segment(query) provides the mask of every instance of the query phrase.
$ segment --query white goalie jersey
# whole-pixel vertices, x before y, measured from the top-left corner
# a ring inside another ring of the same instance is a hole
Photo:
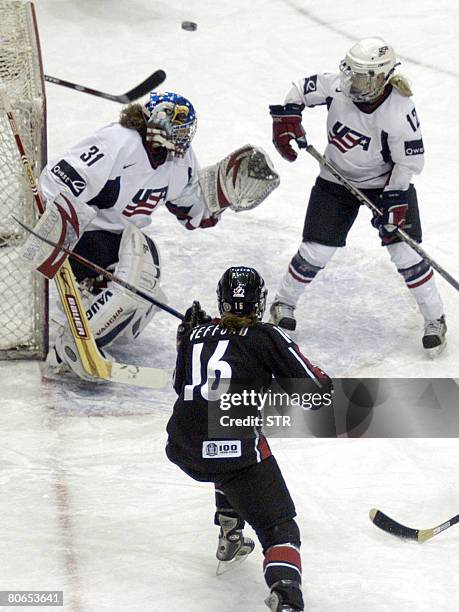
[[[362,189],[383,188],[394,190],[407,190],[413,175],[418,174],[423,170],[424,150],[420,127],[415,108],[411,98],[404,96],[394,86],[387,97],[383,97],[379,105],[356,104],[343,94],[340,88],[340,75],[327,73],[310,76],[295,83],[285,99],[285,104],[294,103],[311,107],[326,104],[328,109],[327,124],[328,145],[324,154],[341,172],[350,181],[357,187]],[[337,182],[326,168],[322,168],[320,174],[326,181]]]
[[[170,156],[161,166],[154,167],[137,131],[126,128],[116,122],[100,129],[48,163],[40,176],[39,187],[46,200],[54,200],[61,192],[71,200],[87,204],[97,214],[85,230],[105,230],[120,234],[130,222],[142,229],[150,224],[152,214],[163,204],[189,229],[214,225],[218,221],[212,217],[198,187],[198,162],[191,146],[182,159]]]

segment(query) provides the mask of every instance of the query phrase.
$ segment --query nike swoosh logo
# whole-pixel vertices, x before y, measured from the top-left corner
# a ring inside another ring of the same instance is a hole
[[[123,169],[125,169],[134,165],[135,165],[135,161],[134,163],[128,164],[123,166]]]

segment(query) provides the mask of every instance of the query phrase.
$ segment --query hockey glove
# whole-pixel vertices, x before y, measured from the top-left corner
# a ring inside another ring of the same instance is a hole
[[[295,140],[299,148],[306,148],[308,145],[305,132],[301,122],[303,105],[290,103],[284,106],[280,105],[274,105],[269,107],[271,115],[273,119],[273,143],[280,155],[285,159],[293,163],[297,157],[297,153],[291,146],[290,141]]]
[[[395,237],[395,233],[399,228],[403,228],[406,218],[408,208],[407,195],[407,191],[395,190],[389,190],[383,192],[381,196],[380,208],[382,215],[373,217],[372,221],[372,225],[377,228],[384,243],[391,241]]]
[[[194,301],[191,307],[187,309],[184,318],[179,326],[178,325],[176,339],[178,348],[184,336],[192,329],[202,324],[211,322],[211,318],[201,307],[199,301]]]

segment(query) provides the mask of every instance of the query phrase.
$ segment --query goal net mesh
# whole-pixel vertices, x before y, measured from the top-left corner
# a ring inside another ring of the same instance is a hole
[[[47,349],[47,284],[37,273],[26,270],[18,257],[18,250],[27,237],[25,231],[12,220],[12,214],[30,226],[34,226],[38,218],[33,197],[24,174],[21,161],[12,131],[0,95],[0,359],[23,358],[43,358]],[[28,158],[37,177],[46,161],[46,111],[40,51],[34,11],[32,3],[13,0],[0,0],[0,85],[8,95]]]

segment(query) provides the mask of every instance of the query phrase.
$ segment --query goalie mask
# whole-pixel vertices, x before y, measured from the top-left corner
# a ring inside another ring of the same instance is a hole
[[[365,38],[352,46],[340,64],[341,80],[341,88],[344,94],[354,102],[370,102],[378,98],[383,92],[397,65],[394,49],[386,43],[382,38]]]
[[[167,135],[167,141],[173,145],[173,152],[176,157],[183,157],[188,149],[195,134],[197,125],[197,116],[194,108],[189,100],[178,94],[170,92],[159,93],[155,92],[151,92],[149,101],[144,105],[144,111],[147,121],[147,143],[149,140],[148,130],[155,128],[164,131]]]
[[[227,313],[231,313],[239,316],[254,315],[260,320],[262,319],[266,304],[267,290],[263,279],[255,269],[246,267],[230,267],[223,275],[218,283],[217,294],[219,310],[221,316]]]

